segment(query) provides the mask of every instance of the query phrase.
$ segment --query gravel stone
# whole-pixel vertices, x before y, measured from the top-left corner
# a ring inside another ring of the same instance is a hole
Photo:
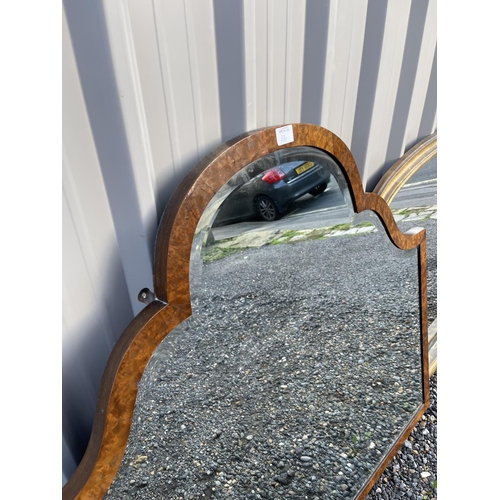
[[[158,500],[288,498],[332,500],[353,498],[411,419],[421,400],[419,361],[419,323],[416,252],[412,250],[394,265],[395,252],[378,246],[377,232],[243,250],[205,266],[202,274],[193,273],[193,316],[170,334],[153,355],[141,381],[129,442],[120,468],[105,500],[131,499]],[[368,500],[437,497],[437,372],[430,380],[431,405],[407,439],[409,446],[402,446],[367,496]],[[435,253],[435,219],[419,221],[428,231],[428,280],[429,322],[437,316]]]

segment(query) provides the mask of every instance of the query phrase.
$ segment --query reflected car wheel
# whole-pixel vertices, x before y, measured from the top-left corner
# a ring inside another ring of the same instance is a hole
[[[310,190],[311,191],[307,192],[313,196],[316,196],[324,192],[327,186],[327,183],[323,183]]]
[[[256,205],[258,214],[261,219],[265,221],[273,221],[279,219],[279,212],[277,207],[273,200],[265,196],[259,196],[256,201]]]

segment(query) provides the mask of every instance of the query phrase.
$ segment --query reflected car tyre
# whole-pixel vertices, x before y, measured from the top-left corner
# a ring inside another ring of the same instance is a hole
[[[316,196],[324,192],[327,186],[327,183],[322,183],[309,191],[308,193],[312,195],[312,196]]]
[[[259,196],[256,200],[256,207],[258,215],[261,219],[261,220],[269,222],[279,219],[279,211],[274,201],[266,196]]]

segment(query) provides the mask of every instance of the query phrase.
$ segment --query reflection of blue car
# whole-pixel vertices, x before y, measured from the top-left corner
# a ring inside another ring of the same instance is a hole
[[[293,201],[307,193],[315,196],[320,194],[325,190],[330,179],[330,173],[328,169],[312,161],[293,161],[265,170],[247,182],[231,193],[222,205],[214,226],[246,219],[256,216],[265,221],[273,221],[281,217]]]

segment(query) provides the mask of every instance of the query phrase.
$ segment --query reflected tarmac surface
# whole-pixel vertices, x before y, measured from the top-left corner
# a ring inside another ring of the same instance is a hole
[[[275,231],[288,229],[299,230],[344,223],[351,216],[351,208],[345,203],[344,194],[334,179],[328,185],[326,191],[318,196],[305,195],[293,202],[284,216],[279,220],[271,222],[255,221],[247,221],[213,228],[213,234],[216,240],[221,240],[243,234],[263,230],[264,225],[269,230]],[[437,157],[434,157],[411,178],[394,199],[390,206],[394,211],[405,208],[433,206],[437,205]]]
[[[346,205],[343,195],[335,181],[330,181],[329,186],[323,193],[315,197],[307,194],[294,202],[289,208],[288,212],[280,220],[269,222],[257,221],[243,222],[212,228],[213,234],[216,240],[220,240],[251,232],[266,230],[274,230],[272,231],[291,229],[295,230],[308,229],[343,223],[351,217],[351,209]]]

